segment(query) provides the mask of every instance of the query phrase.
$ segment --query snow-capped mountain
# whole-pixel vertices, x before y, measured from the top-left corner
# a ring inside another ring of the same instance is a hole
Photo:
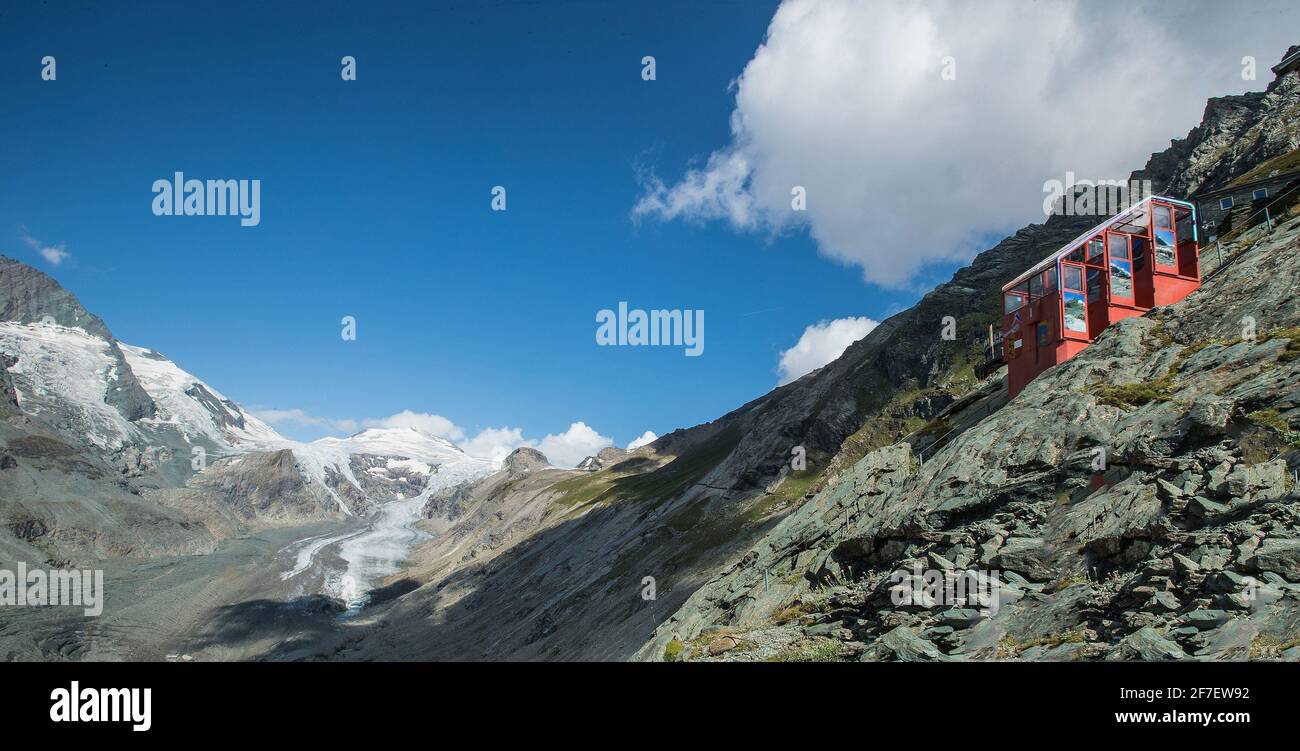
[[[137,381],[158,407],[155,417],[140,419],[140,423],[161,426],[173,426],[188,439],[203,437],[232,450],[237,450],[286,444],[287,440],[272,428],[202,381],[185,371],[156,351],[122,343],[120,348]]]
[[[372,516],[388,503],[423,498],[436,491],[482,477],[499,468],[495,462],[471,457],[445,439],[410,428],[369,429],[347,438],[327,438],[308,443],[289,440],[228,397],[151,348],[120,343],[104,324],[50,277],[18,262],[0,256],[0,496],[15,502],[0,509],[0,555],[11,545],[37,545],[50,555],[75,555],[91,549],[145,551],[155,539],[162,550],[195,550],[243,527],[299,523],[335,515]],[[50,500],[73,504],[79,513],[56,516]],[[29,538],[5,539],[6,528],[21,528]]]
[[[355,488],[371,502],[363,507],[369,511],[375,502],[404,499],[429,493],[482,477],[498,469],[498,465],[489,460],[472,457],[446,439],[409,427],[395,428],[371,428],[346,438],[327,437],[308,443],[293,443],[289,445],[305,471],[334,492],[340,503],[351,513],[363,513],[348,487]]]
[[[74,435],[101,449],[119,449],[140,436],[140,429],[118,409],[106,401],[118,368],[123,366],[114,356],[109,342],[79,329],[53,324],[26,324],[4,321],[0,325],[0,350],[16,361],[7,371],[20,409],[37,420],[62,433]]]

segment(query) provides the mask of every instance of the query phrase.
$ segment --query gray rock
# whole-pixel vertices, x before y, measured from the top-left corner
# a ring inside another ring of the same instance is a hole
[[[1188,613],[1181,618],[1182,622],[1203,631],[1216,628],[1233,619],[1231,614],[1221,609],[1199,609]]]
[[[1252,557],[1246,562],[1247,566],[1256,571],[1276,573],[1289,582],[1300,582],[1300,539],[1267,538],[1259,546]]]
[[[1122,639],[1116,647],[1106,656],[1106,660],[1170,661],[1183,659],[1187,654],[1176,643],[1161,636],[1154,628],[1144,627]]]
[[[513,476],[526,474],[550,467],[549,462],[543,453],[535,449],[526,447],[520,447],[511,452],[504,461],[503,468],[507,473]]]
[[[865,654],[872,654],[877,660],[881,658],[907,662],[922,661],[943,661],[948,658],[930,642],[920,637],[906,626],[900,626],[887,633],[878,640],[873,648],[869,648]]]
[[[1001,547],[992,561],[994,567],[1023,575],[1028,579],[1041,582],[1049,581],[1056,577],[1056,571],[1050,562],[1044,540],[1040,538],[1012,537]]]
[[[964,629],[972,626],[984,619],[985,615],[978,610],[969,608],[952,608],[940,614],[940,621],[945,625],[958,629]]]

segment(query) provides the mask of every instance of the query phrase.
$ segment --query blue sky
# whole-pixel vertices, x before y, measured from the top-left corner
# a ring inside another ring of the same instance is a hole
[[[632,216],[652,174],[669,187],[737,142],[728,122],[738,105],[733,83],[754,57],[778,4],[745,0],[736,3],[470,2],[399,5],[343,3],[223,3],[98,5],[54,2],[0,9],[0,251],[50,272],[127,343],[154,347],[243,405],[362,423],[406,410],[443,415],[471,436],[486,428],[516,427],[533,440],[581,421],[622,446],[648,429],[660,434],[716,418],[775,386],[780,355],[817,321],[861,316],[880,321],[908,305],[981,246],[1036,216],[1039,178],[1059,174],[1054,162],[1015,187],[1029,189],[1003,212],[964,229],[922,265],[873,284],[870,258],[832,247],[845,229],[819,217],[812,226],[720,221],[707,210]],[[595,346],[596,312],[621,301],[636,307],[706,310],[706,354],[689,358],[678,348]],[[245,229],[235,217],[154,217],[150,185],[178,170],[195,179],[261,179],[261,224]],[[1157,137],[1106,156],[1133,169],[1160,143]],[[310,439],[336,429],[288,422],[277,426],[287,435]],[[26,237],[69,253],[57,266],[41,256]],[[1197,119],[1181,112],[1159,126],[1178,136]],[[489,210],[494,185],[507,187],[508,211]],[[357,341],[340,339],[340,318],[357,317]],[[341,56],[357,59],[357,81],[340,80]],[[642,56],[656,56],[657,81],[641,80]],[[42,81],[40,59],[57,58],[57,81]]]

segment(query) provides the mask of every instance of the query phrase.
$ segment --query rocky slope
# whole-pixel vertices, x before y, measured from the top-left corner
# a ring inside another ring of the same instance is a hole
[[[1081,355],[1039,377],[1017,398],[918,465],[906,442],[881,449],[860,460],[837,483],[791,515],[720,577],[696,592],[638,655],[644,659],[1127,659],[1241,659],[1249,657],[1300,657],[1300,507],[1292,474],[1300,463],[1300,392],[1299,215],[1272,233],[1254,238],[1240,260],[1180,304],[1114,325]],[[999,608],[991,617],[974,601],[899,606],[891,598],[892,574],[915,569],[945,572],[999,570],[1003,578]],[[1254,316],[1259,332],[1254,340],[1242,338],[1241,317]]]
[[[1295,488],[1300,456],[1297,405],[1300,379],[1299,220],[1294,208],[1274,230],[1257,223],[1222,250],[1231,262],[1183,302],[1113,326],[1081,355],[1041,376],[1010,404],[999,404],[1002,384],[972,392],[938,415],[955,437],[917,459],[912,448],[930,443],[925,431],[867,455],[692,596],[638,653],[640,659],[750,660],[755,659],[1300,659],[1300,509]],[[1175,194],[1228,182],[1257,164],[1300,147],[1300,80],[1293,72],[1261,94],[1210,101],[1203,123],[1136,174]],[[905,572],[936,571],[952,580],[966,569],[1003,574],[996,613],[974,598],[920,605],[893,596]],[[1206,250],[1202,267],[1214,270],[1219,255]]]

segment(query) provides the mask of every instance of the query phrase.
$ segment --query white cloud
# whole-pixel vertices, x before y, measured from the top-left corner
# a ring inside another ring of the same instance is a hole
[[[630,442],[627,447],[627,451],[631,451],[642,446],[647,445],[655,441],[658,437],[654,432],[647,430],[639,437]]]
[[[781,353],[778,369],[780,376],[779,385],[783,385],[831,362],[840,356],[848,346],[865,336],[879,323],[866,317],[850,317],[817,323],[807,327],[795,345]]]
[[[553,466],[569,468],[576,466],[583,458],[596,454],[600,449],[613,445],[613,441],[610,437],[602,435],[581,421],[571,424],[564,433],[547,435],[540,440],[524,438],[522,429],[506,427],[484,429],[471,439],[460,442],[459,446],[470,455],[500,462],[512,451],[520,447],[530,447],[541,451]]]
[[[20,228],[21,239],[28,247],[35,251],[53,266],[58,266],[71,257],[64,243],[53,245],[46,244],[29,235],[24,228]]]
[[[250,413],[272,425],[299,425],[331,431],[355,432],[359,425],[368,428],[396,428],[412,427],[429,434],[442,437],[453,442],[469,455],[500,463],[515,449],[521,447],[536,448],[546,455],[551,464],[558,467],[574,467],[585,457],[613,444],[613,440],[580,421],[572,423],[564,433],[545,435],[541,440],[525,438],[522,427],[485,428],[472,437],[448,418],[435,414],[404,410],[384,418],[371,418],[359,422],[351,419],[336,420],[312,415],[301,409],[255,409]],[[654,434],[647,431],[640,441],[649,435],[653,441]]]
[[[355,420],[347,419],[332,419],[312,415],[301,409],[249,409],[250,414],[273,426],[290,425],[325,428],[331,430],[351,433],[357,431],[358,425]]]
[[[451,420],[440,415],[428,413],[417,413],[408,409],[385,418],[365,420],[363,424],[368,428],[379,428],[412,427],[428,434],[445,438],[454,442],[464,440],[466,436],[463,430],[454,424]]]
[[[575,467],[583,458],[596,454],[600,449],[613,445],[612,438],[600,434],[582,421],[572,423],[564,433],[547,435],[536,446],[548,459],[553,465],[563,467]]]
[[[904,288],[933,262],[969,259],[980,237],[1043,218],[1043,182],[1074,172],[1079,179],[1124,179],[1149,156],[1198,123],[1207,97],[1262,88],[1300,22],[1300,4],[1270,0],[1245,13],[1228,3],[1180,4],[1176,13],[1165,3],[1098,0],[1039,3],[1010,0],[891,3],[848,0],[787,0],[777,10],[763,42],[736,81],[730,141],[670,185],[650,175],[632,216],[726,221],[737,230],[775,232],[806,226],[825,256],[860,267],[867,282]],[[1257,57],[1259,81],[1242,81],[1242,57]],[[792,187],[806,188],[807,212],[791,211]],[[944,57],[955,59],[956,80],[941,78]]]
[[[502,462],[513,450],[522,446],[534,446],[536,441],[527,441],[523,437],[521,428],[488,428],[481,431],[473,438],[460,442],[459,447],[471,456],[488,459],[498,463]]]

